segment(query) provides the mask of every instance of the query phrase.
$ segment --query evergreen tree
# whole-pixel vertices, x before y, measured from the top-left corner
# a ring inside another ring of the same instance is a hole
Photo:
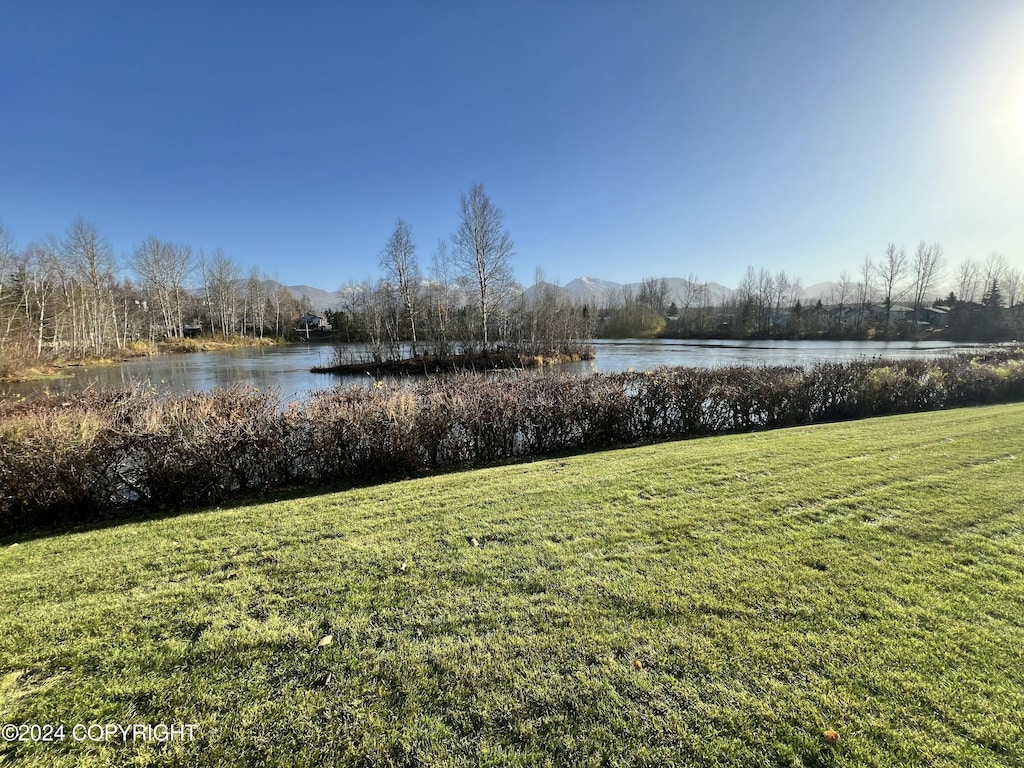
[[[989,288],[984,295],[982,302],[983,306],[993,308],[1003,307],[1005,303],[997,280],[993,279]]]

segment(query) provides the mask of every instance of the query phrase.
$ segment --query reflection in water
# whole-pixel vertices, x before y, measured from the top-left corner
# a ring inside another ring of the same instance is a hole
[[[313,391],[341,386],[373,384],[370,376],[344,376],[310,373],[311,367],[330,364],[335,351],[331,345],[299,343],[287,346],[236,349],[231,351],[172,354],[131,360],[121,365],[73,369],[74,375],[65,379],[0,386],[0,394],[19,393],[27,397],[40,392],[74,393],[89,388],[111,388],[146,383],[159,389],[203,391],[245,380],[260,388],[278,389],[286,403],[301,399]],[[938,342],[777,341],[629,339],[595,341],[595,360],[558,366],[557,371],[581,375],[590,373],[648,369],[660,366],[807,365],[822,361],[933,357],[977,348],[985,345]]]

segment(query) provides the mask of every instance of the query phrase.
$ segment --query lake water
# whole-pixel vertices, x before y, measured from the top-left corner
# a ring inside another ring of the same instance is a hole
[[[0,385],[0,395],[18,393],[28,397],[43,391],[69,394],[89,388],[114,388],[146,381],[158,389],[203,391],[241,381],[251,382],[260,388],[276,388],[287,402],[300,399],[312,391],[343,385],[372,385],[372,377],[310,373],[310,367],[330,364],[335,354],[332,345],[299,343],[286,346],[237,349],[225,352],[178,353],[130,360],[121,365],[73,369],[73,376],[50,381]],[[770,341],[629,339],[595,341],[595,360],[558,366],[557,370],[578,375],[673,366],[708,367],[730,365],[807,365],[822,361],[844,361],[878,358],[926,358],[976,349],[987,345],[944,342]]]

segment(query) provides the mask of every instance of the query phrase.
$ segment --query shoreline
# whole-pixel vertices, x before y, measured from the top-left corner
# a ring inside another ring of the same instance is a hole
[[[170,354],[189,354],[197,352],[219,352],[241,348],[282,345],[294,343],[279,339],[238,337],[226,340],[213,338],[187,338],[156,342],[132,342],[123,349],[113,351],[110,356],[69,359],[59,359],[46,363],[41,362],[0,377],[0,383],[15,384],[73,377],[74,371],[69,369],[112,366],[143,357],[155,357]]]

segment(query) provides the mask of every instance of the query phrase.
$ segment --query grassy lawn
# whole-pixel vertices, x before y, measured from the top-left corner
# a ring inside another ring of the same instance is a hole
[[[1024,758],[1024,404],[914,415],[675,443],[447,475],[318,496],[249,504],[0,546],[0,723],[63,723],[65,740],[46,743],[0,742],[0,765],[414,765],[1021,766]],[[76,724],[196,723],[193,740],[75,741],[70,732]]]

